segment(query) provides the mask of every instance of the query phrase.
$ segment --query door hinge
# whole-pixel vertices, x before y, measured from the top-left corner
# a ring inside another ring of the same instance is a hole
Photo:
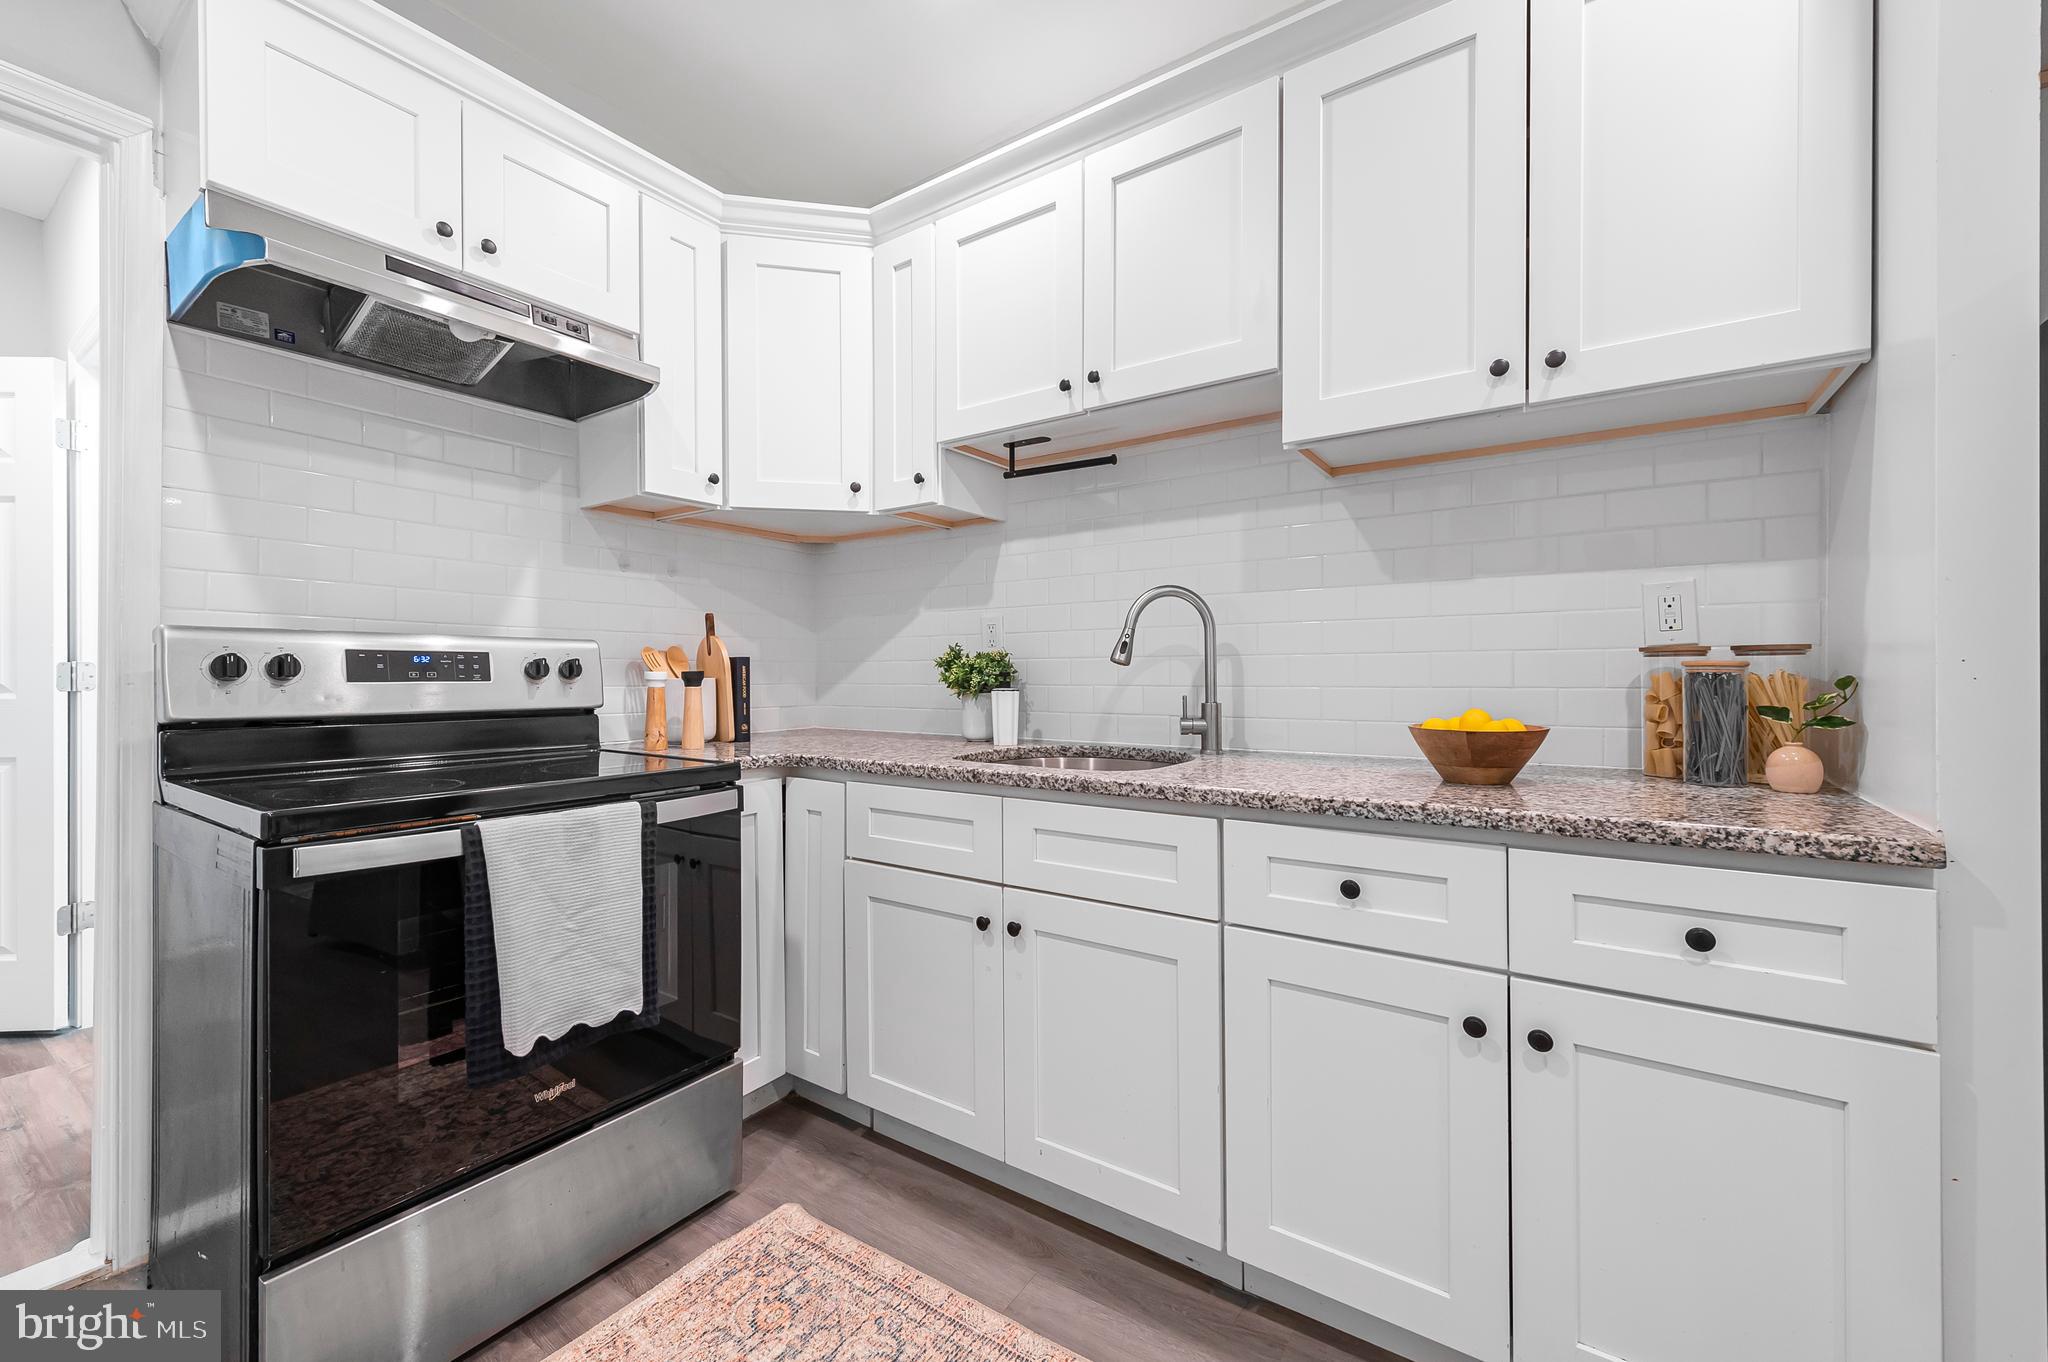
[[[75,935],[95,925],[95,903],[91,901],[77,901],[60,905],[57,911],[57,931],[60,936]]]
[[[57,664],[55,670],[55,688],[62,693],[84,693],[96,690],[97,679],[95,663],[79,661],[68,661]]]
[[[86,436],[85,423],[76,419],[58,418],[55,421],[55,443],[60,450],[73,453],[84,452],[86,448]]]

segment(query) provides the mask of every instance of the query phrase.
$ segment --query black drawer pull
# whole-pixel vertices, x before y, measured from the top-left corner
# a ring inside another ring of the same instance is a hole
[[[1529,1032],[1527,1038],[1528,1043],[1531,1049],[1539,1053],[1548,1053],[1554,1048],[1554,1040],[1548,1032],[1538,1029]]]
[[[1476,1039],[1484,1038],[1488,1030],[1487,1024],[1482,1018],[1475,1016],[1468,1016],[1463,1020],[1462,1028],[1469,1037]]]
[[[1713,951],[1717,944],[1717,937],[1712,931],[1703,927],[1693,927],[1684,933],[1684,941],[1687,947],[1696,952],[1703,954]]]
[[[1347,878],[1340,883],[1339,890],[1342,897],[1348,900],[1355,900],[1360,896],[1361,888],[1357,880]]]
[[[1011,921],[1006,924],[1006,932],[1010,937],[1015,938],[1021,934],[1022,926],[1020,922],[1016,921]]]
[[[978,932],[986,932],[989,928],[991,924],[991,919],[985,915],[980,915],[975,920],[975,924]]]

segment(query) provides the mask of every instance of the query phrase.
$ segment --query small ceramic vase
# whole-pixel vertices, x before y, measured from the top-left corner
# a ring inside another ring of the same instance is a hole
[[[1811,794],[1819,791],[1824,781],[1825,767],[1821,757],[1801,742],[1790,742],[1772,751],[1766,759],[1764,770],[1765,780],[1772,789],[1784,793]]]
[[[992,735],[992,720],[989,694],[962,697],[962,728],[963,738],[969,741],[989,741]]]

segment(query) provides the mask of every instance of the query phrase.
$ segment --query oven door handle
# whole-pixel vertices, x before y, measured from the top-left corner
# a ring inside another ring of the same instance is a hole
[[[702,794],[658,801],[655,805],[656,822],[662,825],[669,825],[739,808],[741,803],[740,793],[736,788]]]
[[[338,840],[292,848],[292,874],[294,879],[369,869],[419,863],[462,855],[462,830],[452,828],[396,836]]]

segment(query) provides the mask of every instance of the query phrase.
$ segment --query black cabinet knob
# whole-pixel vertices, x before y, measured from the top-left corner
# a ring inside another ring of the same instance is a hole
[[[1554,1041],[1551,1035],[1545,1031],[1538,1029],[1529,1032],[1527,1038],[1528,1043],[1531,1049],[1539,1053],[1547,1053],[1553,1049]]]
[[[435,229],[438,235],[443,238],[452,238],[454,230],[451,224],[446,221],[437,221]]]
[[[215,682],[223,684],[240,679],[247,674],[248,666],[246,659],[238,653],[230,651],[218,654],[209,661],[207,669],[210,676]]]
[[[991,919],[985,915],[980,915],[975,920],[975,924],[978,932],[984,932],[988,930],[991,924]]]
[[[1713,951],[1717,944],[1717,937],[1711,930],[1701,927],[1693,927],[1684,934],[1684,941],[1687,947],[1696,952],[1704,954]]]
[[[1346,900],[1356,900],[1361,892],[1361,888],[1356,880],[1347,878],[1340,883],[1339,892]]]
[[[1005,929],[1008,935],[1014,938],[1020,936],[1022,929],[1022,924],[1017,921],[1011,921],[1006,924]]]
[[[558,675],[565,681],[574,681],[582,675],[584,668],[580,658],[570,657],[565,659],[558,665]]]
[[[1087,381],[1091,384],[1100,384],[1101,380],[1099,370],[1092,369],[1087,372]]]
[[[913,475],[913,483],[920,486],[924,484],[926,480],[925,476],[922,472],[918,472]]]
[[[545,658],[532,658],[524,664],[523,673],[526,678],[531,681],[539,681],[547,677],[550,671],[550,665]]]
[[[715,472],[707,476],[707,483],[714,486],[719,484],[721,480],[720,475]]]
[[[499,248],[493,239],[485,238],[480,241],[480,249],[486,254],[496,254]]]
[[[1059,381],[1058,390],[1063,393],[1071,392],[1072,386],[1070,379],[1063,378]]]
[[[1466,1035],[1475,1039],[1483,1038],[1487,1033],[1488,1029],[1484,1020],[1476,1016],[1468,1016],[1463,1020],[1462,1027]]]
[[[1566,352],[1554,348],[1545,355],[1544,362],[1547,367],[1554,369],[1561,367],[1566,361]]]
[[[850,492],[857,494],[861,492],[862,488],[862,484],[858,481],[854,481],[849,484]]]
[[[264,668],[265,674],[271,681],[279,683],[290,682],[302,673],[302,662],[292,653],[286,652],[275,655],[266,662]]]
[[[1505,376],[1510,370],[1510,362],[1504,358],[1497,358],[1489,364],[1488,372],[1495,377]]]

